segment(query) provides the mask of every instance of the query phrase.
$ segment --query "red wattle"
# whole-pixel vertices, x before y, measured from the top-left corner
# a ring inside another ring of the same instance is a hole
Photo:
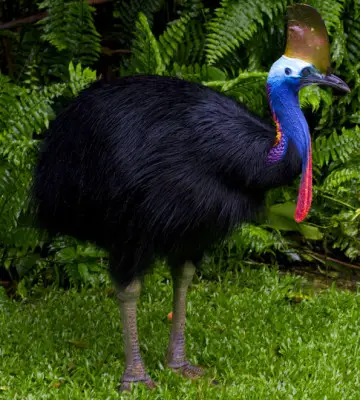
[[[304,220],[308,213],[310,209],[312,200],[312,149],[310,144],[308,155],[307,164],[306,169],[302,171],[302,175],[297,204],[295,214],[295,221],[300,222]]]

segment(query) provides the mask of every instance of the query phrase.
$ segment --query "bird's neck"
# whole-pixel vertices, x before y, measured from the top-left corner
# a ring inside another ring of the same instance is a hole
[[[276,136],[274,144],[268,154],[267,163],[274,163],[282,160],[286,153],[289,139],[294,143],[303,162],[303,167],[305,167],[307,161],[309,149],[311,145],[308,125],[299,103],[298,93],[289,88],[279,86],[273,87],[268,83],[267,88],[269,103],[274,121],[276,126]]]
[[[294,143],[302,161],[302,175],[299,192],[298,200],[295,213],[295,219],[298,223],[303,220],[309,212],[312,200],[312,166],[311,141],[308,124],[301,110],[298,96],[298,92],[287,86],[278,85],[273,88],[269,83],[266,90],[268,90],[269,102],[276,128],[277,136],[273,146],[268,153],[266,163],[269,164],[280,161],[284,156],[288,148],[288,141],[290,140]]]

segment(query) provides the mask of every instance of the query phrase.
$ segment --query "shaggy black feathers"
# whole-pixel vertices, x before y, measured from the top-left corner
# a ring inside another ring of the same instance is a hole
[[[44,141],[34,180],[33,193],[39,225],[54,234],[59,233],[71,235],[83,240],[89,240],[109,250],[113,260],[111,273],[119,283],[126,283],[149,266],[154,256],[167,257],[172,264],[187,260],[200,261],[204,252],[226,235],[240,222],[253,219],[261,208],[265,191],[269,188],[289,183],[300,171],[301,165],[299,156],[291,142],[284,161],[265,167],[265,159],[275,139],[275,129],[252,115],[233,100],[206,87],[170,77],[137,76],[123,78],[112,84],[98,82],[84,92],[52,123]]]

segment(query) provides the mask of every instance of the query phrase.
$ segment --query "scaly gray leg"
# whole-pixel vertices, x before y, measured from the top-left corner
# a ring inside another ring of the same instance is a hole
[[[189,285],[192,281],[195,270],[195,266],[191,263],[186,263],[180,268],[173,268],[172,270],[174,299],[173,304],[173,315],[171,332],[167,355],[167,365],[176,372],[179,373],[188,378],[195,379],[204,373],[203,369],[199,367],[191,365],[186,359],[185,340],[185,336],[184,332],[185,328],[186,312],[186,297]]]
[[[131,383],[143,382],[150,388],[154,388],[155,386],[151,379],[146,373],[144,363],[141,356],[139,347],[138,338],[136,319],[137,302],[139,298],[141,289],[141,283],[139,279],[136,279],[126,287],[117,289],[117,295],[119,302],[123,333],[125,356],[125,371],[120,381],[120,390],[130,390]]]

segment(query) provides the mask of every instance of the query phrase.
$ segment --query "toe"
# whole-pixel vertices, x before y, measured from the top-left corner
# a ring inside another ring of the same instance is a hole
[[[148,389],[154,389],[156,388],[156,384],[151,380],[149,376],[133,376],[124,374],[121,379],[120,381],[119,390],[120,392],[125,391],[131,391],[131,388],[133,384],[137,384],[141,383],[145,385]]]
[[[198,366],[196,366],[192,365],[188,363],[178,368],[172,368],[174,372],[180,374],[186,378],[188,378],[194,380],[204,375],[204,369]]]

